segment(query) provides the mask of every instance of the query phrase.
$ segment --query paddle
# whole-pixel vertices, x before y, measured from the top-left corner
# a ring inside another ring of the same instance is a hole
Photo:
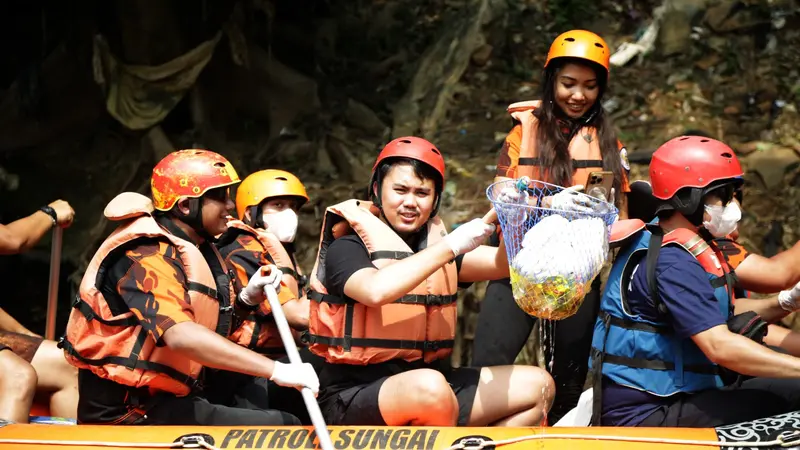
[[[59,281],[63,230],[60,226],[56,226],[53,230],[51,249],[50,267],[46,319],[46,327],[45,338],[49,340],[55,340],[55,327],[57,307]]]
[[[293,364],[301,364],[302,360],[296,347],[294,338],[290,330],[288,322],[283,312],[275,290],[271,287],[266,287],[265,292],[276,324],[290,362]],[[334,448],[319,406],[313,393],[310,389],[304,387],[301,391],[303,399],[319,440],[322,450],[333,450]]]

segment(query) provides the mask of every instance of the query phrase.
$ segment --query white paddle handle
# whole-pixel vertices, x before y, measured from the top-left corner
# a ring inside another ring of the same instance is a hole
[[[265,292],[276,324],[282,341],[291,364],[301,364],[302,361],[296,346],[294,338],[289,328],[289,324],[284,314],[276,292],[271,286],[267,286]],[[332,441],[317,401],[312,391],[308,388],[304,387],[301,392],[304,401],[311,420],[319,440],[320,446],[322,450],[334,450]]]

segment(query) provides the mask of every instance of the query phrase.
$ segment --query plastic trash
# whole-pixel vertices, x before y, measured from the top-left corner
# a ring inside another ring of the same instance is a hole
[[[573,315],[579,308],[593,281],[602,269],[608,254],[608,241],[611,225],[616,219],[618,210],[612,205],[598,199],[590,212],[565,211],[541,207],[542,200],[559,192],[565,188],[537,181],[525,182],[509,180],[493,184],[487,190],[487,195],[497,211],[508,255],[513,296],[520,308],[532,316],[552,320],[559,320]],[[509,187],[521,190],[521,194],[517,196],[510,194]]]

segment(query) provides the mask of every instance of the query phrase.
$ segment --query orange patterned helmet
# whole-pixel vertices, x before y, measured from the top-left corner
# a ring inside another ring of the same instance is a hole
[[[600,65],[608,72],[609,66],[610,51],[606,43],[601,37],[594,33],[584,30],[571,30],[558,36],[552,43],[547,56],[545,64],[545,69],[551,61],[557,58],[568,57],[588,60]]]
[[[154,167],[151,179],[151,190],[155,209],[162,211],[170,211],[181,197],[198,198],[204,195],[210,189],[233,185],[240,182],[239,176],[229,161],[221,155],[208,150],[189,149],[173,152],[166,156]]]
[[[299,206],[305,204],[309,199],[304,186],[300,180],[293,174],[282,170],[269,169],[256,172],[246,177],[238,188],[236,195],[236,208],[239,219],[243,218],[245,210],[249,207],[257,206],[266,199],[274,197],[281,197],[288,196],[297,198]]]

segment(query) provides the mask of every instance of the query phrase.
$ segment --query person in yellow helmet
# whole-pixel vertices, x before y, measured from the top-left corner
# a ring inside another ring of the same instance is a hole
[[[310,364],[284,364],[232,343],[229,339],[238,322],[265,302],[268,290],[283,291],[280,272],[274,264],[256,272],[242,290],[232,284],[229,269],[213,243],[228,227],[228,211],[233,208],[228,189],[241,181],[228,159],[210,150],[190,149],[169,153],[152,169],[150,198],[128,191],[117,196],[105,207],[104,216],[118,225],[114,232],[105,240],[90,261],[71,312],[64,339],[59,342],[70,364],[78,368],[78,422],[123,425],[296,425],[301,422],[294,415],[270,407],[267,397],[273,383],[290,388],[318,390],[318,378]],[[207,382],[215,370],[250,374],[248,381],[231,386]]]
[[[292,265],[280,267],[283,273],[288,273],[294,275],[302,291],[305,284],[305,276],[296,261],[294,244],[299,224],[298,213],[301,207],[310,200],[303,184],[296,176],[287,171],[272,169],[267,169],[255,173],[247,177],[237,191],[236,200],[237,215],[242,221],[256,229],[265,229],[278,238],[291,259]]]
[[[232,269],[234,282],[239,289],[244,289],[253,275],[265,263],[274,264],[282,271],[282,284],[288,289],[282,289],[278,297],[290,326],[297,331],[305,331],[308,327],[309,303],[302,291],[302,285],[297,274],[302,272],[298,270],[294,256],[293,242],[297,232],[299,208],[309,200],[303,185],[297,177],[285,170],[259,170],[245,178],[237,190],[236,199],[236,208],[239,219],[229,219],[227,231],[217,239],[216,245],[228,266]],[[268,302],[264,303],[245,318],[231,336],[232,340],[240,345],[285,362],[285,350]],[[305,424],[311,424],[298,390],[281,389],[270,384],[269,401],[271,407],[287,411],[295,415]],[[231,389],[250,376],[231,372],[219,372],[212,374],[210,382],[217,386],[227,386]],[[309,353],[304,355],[304,360],[314,359]]]

